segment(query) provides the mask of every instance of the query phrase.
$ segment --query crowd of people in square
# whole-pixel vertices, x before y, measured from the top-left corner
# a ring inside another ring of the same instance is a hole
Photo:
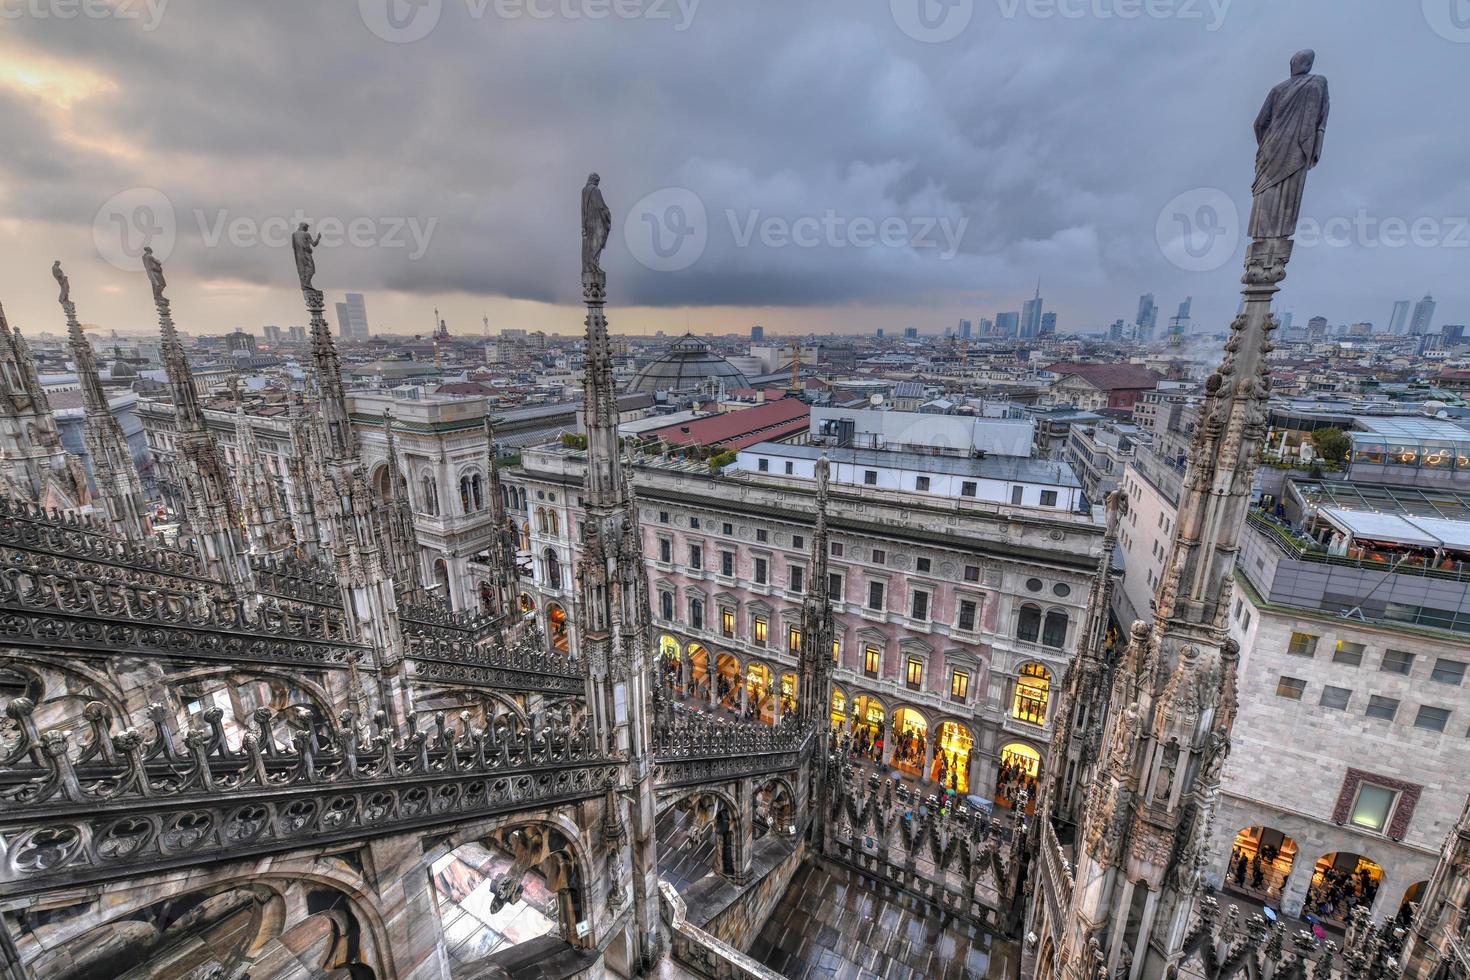
[[[1022,791],[1026,793],[1028,800],[1034,801],[1037,797],[1037,780],[1021,762],[1002,758],[998,777],[996,794],[998,799],[1008,805],[1014,805]]]
[[[1376,896],[1379,884],[1368,867],[1361,866],[1352,872],[1332,867],[1326,868],[1314,877],[1308,892],[1305,908],[1321,916],[1346,922],[1359,905],[1371,906]]]

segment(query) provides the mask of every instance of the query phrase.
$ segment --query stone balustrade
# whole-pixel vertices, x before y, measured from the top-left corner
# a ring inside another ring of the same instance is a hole
[[[689,922],[685,905],[674,886],[660,878],[659,887],[662,918],[669,931],[673,957],[699,975],[717,980],[784,980],[783,976]]]
[[[397,732],[380,713],[370,736],[345,712],[340,727],[316,726],[294,732],[286,745],[275,736],[271,709],[258,709],[236,748],[231,746],[218,708],[200,714],[205,727],[176,731],[168,708],[154,704],[138,727],[116,728],[110,710],[99,701],[88,704],[83,717],[89,738],[75,740],[67,729],[37,730],[32,702],[17,697],[6,708],[19,733],[0,761],[0,881],[14,890],[31,890],[313,842],[356,838],[598,796],[619,783],[621,764],[598,754],[585,730],[570,726],[570,711],[535,733],[508,717],[487,730],[474,731],[465,712],[454,729],[438,714],[433,732]]]

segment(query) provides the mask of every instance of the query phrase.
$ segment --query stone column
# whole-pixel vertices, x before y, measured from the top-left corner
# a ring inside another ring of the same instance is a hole
[[[933,770],[938,741],[938,732],[937,727],[926,732],[926,746],[925,761],[921,775],[922,780],[932,780]]]

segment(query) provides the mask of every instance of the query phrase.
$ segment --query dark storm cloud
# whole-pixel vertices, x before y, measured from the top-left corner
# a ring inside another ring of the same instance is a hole
[[[590,168],[600,170],[616,222],[607,260],[626,303],[657,305],[837,305],[856,302],[925,308],[973,301],[977,316],[1016,306],[1038,277],[1073,326],[1130,315],[1138,292],[1152,290],[1165,308],[1192,292],[1198,317],[1231,313],[1239,251],[1222,267],[1192,273],[1168,262],[1155,239],[1163,205],[1194,188],[1223,188],[1244,212],[1252,164],[1251,119],[1296,47],[1315,45],[1335,98],[1324,163],[1308,187],[1308,215],[1452,219],[1470,208],[1463,165],[1468,138],[1431,96],[1464,89],[1470,47],[1435,35],[1416,2],[1355,10],[1326,0],[1227,3],[1217,30],[1208,4],[1191,4],[1205,19],[1099,17],[1127,0],[1090,0],[1075,19],[1045,5],[977,0],[967,29],[948,43],[919,43],[897,27],[888,0],[702,0],[684,31],[676,3],[656,0],[670,18],[497,17],[495,0],[443,0],[435,29],[416,43],[389,43],[372,34],[356,2],[213,4],[171,2],[156,31],[108,21],[20,19],[12,23],[27,48],[111,79],[116,88],[77,102],[70,129],[121,135],[146,154],[137,160],[67,143],[53,117],[10,94],[0,104],[8,145],[0,164],[8,214],[89,228],[98,204],[130,186],[158,187],[173,205],[179,236],[172,271],[286,286],[292,269],[284,250],[239,243],[220,229],[292,215],[378,222],[433,227],[422,258],[411,247],[341,246],[322,259],[336,283],[430,294],[455,290],[553,302],[576,299],[577,191]],[[1432,288],[1444,312],[1465,307],[1463,267],[1470,250],[1448,245],[1393,248],[1357,232],[1352,242],[1299,250],[1288,289],[1298,315],[1384,319],[1390,300]],[[644,217],[672,237],[686,212],[628,216],[638,203],[669,188],[692,195],[704,212],[703,242],[694,261],[658,272]],[[904,233],[876,243],[883,222],[901,222]],[[575,13],[598,0],[556,0]]]

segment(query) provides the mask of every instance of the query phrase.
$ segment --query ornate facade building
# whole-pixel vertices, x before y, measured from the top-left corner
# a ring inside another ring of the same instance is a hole
[[[740,470],[717,476],[680,464],[635,457],[632,463],[650,579],[656,640],[680,688],[715,708],[771,724],[805,710],[798,693],[804,595],[810,586],[826,585],[834,614],[832,698],[819,712],[844,737],[883,738],[882,755],[871,760],[938,787],[938,766],[956,770],[952,785],[960,794],[994,798],[1002,760],[1037,778],[1054,726],[1056,697],[1080,646],[1102,532],[1088,514],[977,503],[962,508],[942,497],[835,486],[829,496],[825,574],[813,562],[816,480]],[[578,530],[585,515],[584,452],[545,446],[522,451],[521,466],[505,475],[510,501],[525,501],[535,588],[526,587],[525,598],[557,645],[577,647],[573,575],[584,549]],[[897,735],[920,736],[923,748],[896,757]]]

